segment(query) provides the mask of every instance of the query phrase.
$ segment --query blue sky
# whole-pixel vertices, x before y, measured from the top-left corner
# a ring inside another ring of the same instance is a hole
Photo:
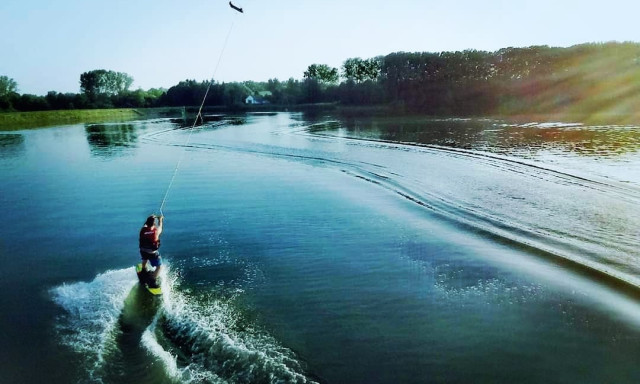
[[[588,42],[623,41],[640,41],[640,30],[637,26],[640,2],[627,0],[590,1],[558,0],[451,1],[413,0],[382,1],[344,0],[238,0],[233,3],[244,7],[245,13],[240,14],[230,9],[227,0],[1,0],[0,5],[0,73],[17,81],[20,93],[45,94],[49,91],[79,92],[79,74],[94,69],[106,69],[125,72],[134,78],[133,88],[169,87],[185,79],[206,80],[215,75],[216,81],[232,81],[301,78],[308,65],[315,63],[339,67],[349,57],[367,58],[399,51],[418,52],[433,52],[475,49],[491,51],[510,46],[520,47],[534,45],[567,46]],[[230,30],[229,42],[221,57],[223,45]]]

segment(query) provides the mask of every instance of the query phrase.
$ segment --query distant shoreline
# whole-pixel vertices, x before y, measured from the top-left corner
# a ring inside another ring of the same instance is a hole
[[[342,106],[336,103],[321,103],[290,106],[271,105],[230,107],[206,107],[202,114],[213,113],[277,112],[332,112],[349,116],[383,115],[391,117],[396,116],[421,116],[434,118],[445,117],[505,119],[517,122],[569,122],[604,125],[619,125],[640,124],[640,113],[627,114],[596,113],[588,115],[566,113],[544,114],[537,113],[527,114],[512,114],[479,116],[453,115],[442,116],[407,112],[390,105],[364,106]],[[18,112],[8,112],[0,113],[0,131],[8,131],[51,126],[65,124],[92,123],[146,119],[156,117],[178,117],[191,121],[197,113],[199,107],[166,107],[162,108],[132,108],[110,109],[88,109]]]
[[[0,130],[15,130],[65,124],[90,123],[94,123],[110,121],[125,121],[156,116],[181,116],[185,108],[155,108],[143,109],[137,108],[115,109],[91,109],[63,110],[20,112],[12,112],[0,113]]]
[[[187,106],[185,107],[131,108],[59,110],[16,112],[0,112],[0,131],[8,131],[51,126],[64,124],[95,123],[115,121],[128,121],[138,119],[146,119],[156,117],[177,117],[191,121],[200,109],[196,106]],[[245,105],[230,107],[223,106],[213,107],[206,107],[203,110],[202,114],[219,113],[270,112],[307,111],[324,111],[335,110],[337,105],[333,103],[318,103],[316,104],[304,104],[292,106],[266,105],[253,106]],[[367,107],[365,108],[355,108],[370,111],[384,111],[387,107]]]

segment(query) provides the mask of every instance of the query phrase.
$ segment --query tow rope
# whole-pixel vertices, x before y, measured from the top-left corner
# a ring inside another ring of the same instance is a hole
[[[232,31],[235,23],[235,18],[234,18],[227,34],[217,62],[203,98],[197,114],[195,118],[183,147],[180,157],[176,165],[172,176],[161,203],[159,211],[161,216],[164,216],[163,210],[170,190],[173,184],[180,166],[184,158],[185,153],[191,138],[193,131],[197,124],[200,118],[204,122],[202,111],[207,97],[214,80],[223,56]],[[243,14],[243,9],[236,6],[230,1],[229,6],[236,11]]]

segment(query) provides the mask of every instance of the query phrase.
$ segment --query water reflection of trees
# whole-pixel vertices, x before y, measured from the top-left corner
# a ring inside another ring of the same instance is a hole
[[[87,140],[90,146],[91,153],[96,156],[109,157],[122,154],[125,149],[134,145],[137,141],[138,137],[136,127],[132,124],[107,124],[103,125],[97,124],[94,124],[85,126],[85,131],[87,136]]]
[[[503,151],[524,150],[531,152],[542,150],[551,150],[574,153],[579,155],[603,157],[614,157],[625,153],[636,152],[640,149],[640,141],[638,135],[640,127],[609,127],[576,126],[572,127],[507,127],[497,133],[497,141]]]
[[[24,140],[24,136],[20,134],[0,134],[0,157],[16,157],[23,153],[25,149]]]
[[[340,124],[326,125],[324,129],[330,131],[340,129],[346,131],[347,136],[380,140],[445,146],[502,153],[527,152],[531,154],[543,150],[551,150],[588,156],[611,157],[640,150],[640,126],[592,126],[576,124],[514,124],[502,121],[477,119],[438,119],[426,120],[422,118],[350,118],[340,119]]]

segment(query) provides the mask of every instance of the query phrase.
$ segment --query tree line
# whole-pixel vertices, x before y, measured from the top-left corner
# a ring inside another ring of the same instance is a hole
[[[292,106],[309,103],[339,103],[345,105],[392,105],[402,111],[447,115],[465,115],[576,112],[608,110],[624,113],[636,109],[640,104],[640,44],[611,42],[578,45],[566,48],[535,46],[520,48],[505,48],[492,52],[473,50],[450,52],[397,52],[368,59],[352,58],[346,59],[340,69],[323,64],[310,64],[300,80],[292,78],[286,81],[271,79],[265,82],[250,81],[226,83],[190,80],[182,81],[168,89],[130,90],[134,78],[124,73],[99,69],[80,74],[80,93],[63,93],[52,91],[44,96],[19,94],[16,82],[5,76],[0,76],[0,109],[24,111],[55,109],[82,109],[86,108],[192,106],[200,104],[206,91],[210,87],[205,106],[242,106],[249,95],[276,106]]]

